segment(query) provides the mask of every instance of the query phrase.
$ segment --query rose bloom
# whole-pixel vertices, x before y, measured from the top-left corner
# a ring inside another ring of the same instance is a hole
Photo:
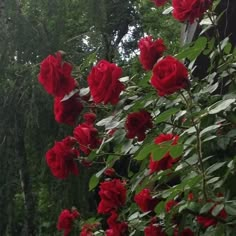
[[[93,235],[93,230],[94,230],[101,224],[97,223],[92,223],[94,224],[84,224],[80,233],[80,236],[93,236],[94,234]]]
[[[74,220],[79,217],[79,214],[77,210],[73,210],[72,212],[67,209],[65,209],[60,213],[57,224],[57,228],[59,231],[64,230],[64,236],[69,236],[70,233],[72,229],[72,225]]]
[[[116,212],[112,211],[111,216],[108,218],[107,223],[109,227],[109,228],[105,233],[106,236],[122,236],[127,235],[128,225],[126,222],[120,222],[116,219],[118,219],[118,214]]]
[[[69,173],[73,173],[74,175],[78,175],[79,172],[78,167],[76,163],[73,159],[77,158],[79,154],[78,150],[74,149],[73,146],[75,142],[72,137],[68,137],[59,142],[55,142],[54,146],[49,150],[47,151],[46,156],[46,161],[53,175],[57,178],[61,179],[65,179],[69,174]]]
[[[145,227],[144,231],[144,235],[147,236],[167,236],[167,234],[163,231],[162,227],[158,225],[150,224],[149,226]]]
[[[153,124],[152,123],[152,118],[149,112],[143,110],[139,112],[135,112],[128,114],[128,115],[126,119],[125,125],[127,132],[126,137],[130,139],[134,138],[136,136],[138,137],[138,141],[142,141],[145,139],[146,135],[145,133],[147,129],[152,128]]]
[[[162,39],[158,39],[154,41],[153,40],[152,36],[148,36],[141,39],[140,40],[138,44],[138,46],[140,50],[140,54],[139,58],[140,62],[145,70],[152,70],[152,69],[154,65],[161,56],[162,58],[163,53],[166,49],[166,48]]]
[[[97,65],[93,67],[87,79],[91,94],[94,102],[98,104],[99,103],[103,103],[105,104],[110,103],[113,105],[117,104],[119,100],[119,96],[120,94],[125,88],[124,86],[119,80],[122,74],[122,69],[114,64],[109,62],[105,60],[101,60]]]
[[[149,168],[151,173],[157,172],[161,170],[164,170],[172,168],[173,164],[177,162],[179,158],[175,158],[175,159],[170,156],[169,151],[161,160],[157,161],[154,160],[152,154],[150,157]],[[171,145],[176,145],[179,137],[178,135],[168,134],[160,134],[159,136],[155,138],[155,144],[160,144],[167,141],[173,140],[173,141]]]
[[[174,200],[168,200],[170,201],[166,202],[165,207],[166,212],[169,213],[174,206],[178,204],[179,203]]]
[[[194,235],[193,231],[189,228],[185,228],[180,234],[179,231],[177,228],[174,230],[174,236],[194,236]]]
[[[59,97],[63,97],[67,94],[68,94],[74,89],[76,85],[76,81],[72,77],[71,75],[72,67],[69,63],[63,61],[61,53],[57,52],[55,56],[50,55],[41,62],[40,67],[40,72],[38,78],[39,82],[49,94]]]
[[[188,20],[191,24],[192,23],[198,18],[201,18],[204,13],[207,9],[209,9],[212,4],[212,0],[186,0],[182,1],[178,0],[173,0],[172,3],[174,9],[173,11],[173,15],[178,21],[183,22]]]
[[[158,202],[158,200],[154,198],[152,198],[151,194],[149,189],[143,189],[142,191],[135,195],[134,200],[138,206],[139,206],[142,211],[142,212],[153,211]]]
[[[163,6],[168,0],[153,0],[153,1],[157,7]]]
[[[98,131],[93,125],[94,121],[95,123],[96,115],[93,113],[87,113],[83,115],[85,120],[84,123],[80,124],[75,128],[73,132],[74,136],[78,142],[81,150],[87,155],[91,152],[91,149],[95,149],[98,148],[101,143],[101,141],[98,137]]]
[[[111,177],[115,176],[116,172],[114,168],[107,168],[104,172],[104,174],[110,177]]]
[[[97,210],[99,214],[105,214],[109,213],[114,210],[116,210],[120,207],[124,205],[126,201],[126,189],[123,183],[118,179],[114,179],[112,180],[103,182],[100,184],[100,188],[99,195],[101,199],[100,203],[99,204]]]
[[[83,108],[83,106],[79,99],[79,95],[75,95],[68,99],[69,100],[61,101],[62,99],[63,98],[55,97],[54,102],[54,112],[55,120],[59,123],[63,123],[71,126],[75,125],[76,120],[78,116],[81,112]]]
[[[215,226],[217,223],[217,219],[213,218],[212,218],[209,216],[204,216],[200,215],[198,216],[197,217],[197,222],[205,228],[207,228],[211,226]],[[216,217],[223,219],[226,219],[227,217],[227,213],[224,208],[223,208]],[[214,206],[210,209],[209,214],[210,214],[216,205]]]
[[[175,92],[187,87],[189,83],[188,76],[188,72],[186,67],[179,61],[175,58],[171,56],[168,56],[156,63],[153,69],[153,73],[151,79],[151,83],[153,87],[157,89],[159,96],[163,96],[172,94]]]

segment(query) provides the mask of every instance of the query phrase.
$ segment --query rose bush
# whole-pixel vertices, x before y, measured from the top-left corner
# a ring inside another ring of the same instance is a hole
[[[235,56],[226,39],[221,43],[219,38],[215,39],[202,36],[190,45],[185,46],[181,52],[174,56],[167,56],[163,58],[165,47],[163,41],[154,41],[150,35],[141,39],[138,46],[140,51],[140,61],[145,70],[152,70],[152,75],[143,72],[128,79],[123,77],[122,84],[119,80],[123,70],[115,64],[104,60],[99,61],[91,70],[88,76],[88,84],[91,95],[87,94],[84,108],[81,112],[85,120],[73,130],[74,137],[55,143],[54,147],[46,153],[46,160],[54,176],[58,178],[66,178],[69,173],[78,174],[77,160],[86,168],[93,165],[97,167],[89,182],[89,191],[98,190],[99,200],[96,213],[87,221],[83,219],[77,222],[81,235],[105,235],[109,236],[136,235],[154,236],[179,235],[185,236],[202,235],[223,235],[222,232],[232,236],[235,231],[236,205],[234,200],[236,196],[234,192],[235,162],[235,111],[236,107],[235,90]],[[197,18],[201,18],[206,10],[211,6],[215,9],[211,1],[173,1],[174,15],[178,20],[192,22]],[[192,75],[199,62],[195,59],[202,54],[207,56],[210,62],[207,76],[200,76],[198,80]],[[58,228],[70,232],[72,222],[68,219],[68,223]],[[51,78],[52,73],[41,66],[42,74]],[[75,116],[70,114],[62,119],[75,121]],[[157,5],[164,5],[165,1],[156,1]],[[223,89],[229,89],[229,93],[223,94]],[[56,63],[55,71],[62,68]],[[188,59],[190,63],[184,64],[184,59]],[[227,82],[225,88],[223,82],[223,78]],[[103,106],[110,103],[114,106]],[[220,126],[222,133],[217,132]],[[102,221],[101,226],[95,223]],[[219,192],[224,193],[219,196]]]

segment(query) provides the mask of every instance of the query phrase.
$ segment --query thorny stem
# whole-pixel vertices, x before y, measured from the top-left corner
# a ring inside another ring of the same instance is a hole
[[[200,133],[201,132],[200,127],[195,121],[193,117],[192,106],[192,95],[189,90],[188,92],[187,90],[190,100],[188,102],[188,100],[187,99],[181,91],[180,92],[180,93],[182,97],[186,103],[186,104],[191,116],[191,120],[194,127],[195,127],[197,140],[197,144],[196,149],[197,149],[198,159],[200,166],[202,174],[203,180],[202,179],[203,188],[203,192],[204,198],[207,202],[208,197],[207,199],[206,181],[205,170],[203,162],[202,148],[202,144],[201,140]],[[189,102],[190,101],[190,104],[189,106]]]

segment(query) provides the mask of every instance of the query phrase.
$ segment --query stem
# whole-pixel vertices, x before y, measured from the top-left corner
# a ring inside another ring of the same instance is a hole
[[[196,132],[197,139],[197,143],[196,150],[197,148],[198,159],[200,166],[202,174],[203,180],[202,179],[203,188],[203,192],[204,198],[207,202],[208,197],[207,199],[206,181],[205,170],[203,162],[202,148],[202,144],[201,140],[200,133],[201,132],[200,127],[195,121],[193,117],[192,106],[192,95],[190,91],[187,91],[190,99],[188,100],[187,99],[181,91],[180,93],[181,95],[185,102],[186,102],[187,108],[190,112],[191,118],[192,123],[195,128]],[[189,107],[189,101],[191,105]]]

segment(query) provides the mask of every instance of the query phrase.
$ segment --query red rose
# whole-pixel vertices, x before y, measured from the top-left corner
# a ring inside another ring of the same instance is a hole
[[[152,0],[155,4],[157,7],[163,6],[168,0]]]
[[[179,61],[173,57],[172,56],[168,56],[156,63],[153,69],[153,73],[151,78],[151,82],[152,86],[156,88],[158,92],[159,96],[163,96],[171,94],[183,88],[186,88],[189,82],[188,79],[188,72],[186,67]]]
[[[198,216],[197,217],[197,222],[205,228],[207,228],[211,226],[215,226],[217,223],[217,219],[206,216],[202,216],[200,215]],[[226,209],[222,209],[217,216],[218,218],[225,219],[227,218],[227,214],[225,210]],[[210,209],[209,213],[210,215],[216,205],[214,206]]]
[[[144,235],[147,236],[166,236],[166,234],[163,230],[161,226],[152,224],[148,225],[150,226],[145,227],[144,231]]]
[[[104,172],[104,174],[110,177],[113,177],[116,173],[116,171],[112,168],[107,168]]]
[[[71,213],[70,211],[66,209],[62,211],[59,216],[57,224],[57,228],[59,231],[64,230],[64,236],[68,236],[70,233],[72,229],[72,224],[75,218],[76,219],[78,216],[79,218],[79,214],[76,209],[75,212],[76,210],[76,214],[73,210]],[[76,215],[76,217],[74,216]]]
[[[134,200],[138,206],[139,206],[142,211],[142,212],[153,211],[153,210],[158,202],[158,200],[154,198],[152,198],[151,194],[149,189],[143,189],[141,192],[135,195]]]
[[[59,52],[54,56],[50,55],[40,63],[40,72],[38,77],[39,83],[41,83],[45,90],[50,94],[54,96],[60,97],[64,97],[65,95],[70,93],[75,87],[76,85],[76,81],[72,77],[71,75],[72,67],[69,63],[65,62],[63,62],[62,57],[62,56]]]
[[[140,50],[140,54],[139,58],[140,62],[145,70],[152,70],[152,69],[154,65],[161,56],[162,58],[163,53],[166,49],[166,48],[162,39],[158,39],[154,41],[153,40],[152,36],[149,36],[145,37],[140,40],[138,45]]]
[[[119,77],[120,78],[122,73],[122,69],[114,64],[109,62],[105,60],[101,60],[97,65],[93,67],[88,77],[88,82],[91,94],[94,102],[97,103],[102,103],[106,104],[110,102],[113,105],[117,104],[119,100],[119,96],[121,92],[125,88],[123,84],[119,81]]]
[[[134,138],[136,136],[138,137],[138,141],[142,141],[145,139],[146,135],[145,133],[148,128],[152,128],[152,118],[149,112],[143,110],[139,112],[135,112],[128,114],[125,124],[125,125],[127,132],[126,137],[130,139]]]
[[[94,113],[86,113],[84,116],[85,122],[79,125],[75,128],[73,132],[74,136],[78,142],[81,150],[87,155],[91,152],[91,149],[95,149],[98,148],[101,142],[99,138],[98,137],[98,131],[93,125],[94,120],[95,122],[96,116]]]
[[[47,151],[46,156],[46,161],[53,175],[58,178],[62,179],[66,178],[69,174],[69,173],[73,173],[74,175],[78,175],[78,167],[76,163],[73,159],[77,158],[78,154],[79,156],[78,150],[77,150],[73,148],[74,142],[73,138],[69,137],[68,137],[63,140],[59,142],[55,142],[55,145],[51,149]]]
[[[117,221],[118,217],[118,215],[117,213],[113,211],[107,221],[109,228],[110,229],[106,230],[106,236],[122,236],[126,235],[128,228],[128,226],[126,222],[121,222]]]
[[[76,95],[73,96],[67,100],[63,101],[60,100],[63,98],[55,97],[54,102],[54,112],[55,120],[59,123],[64,123],[73,126],[75,123],[78,116],[81,112],[83,108],[83,106],[81,102],[79,101],[79,97]]]
[[[111,211],[116,210],[120,207],[124,205],[126,201],[126,188],[125,188],[123,183],[118,179],[114,179],[112,180],[103,182],[100,184],[100,188],[99,195],[101,199],[100,203],[99,203],[97,211],[101,214],[111,213]]]
[[[172,3],[174,9],[173,11],[173,15],[175,18],[181,22],[187,21],[187,20],[191,23],[193,23],[197,18],[201,18],[205,11],[211,6],[212,2],[212,0],[184,0],[186,1],[173,0]]]
[[[175,200],[168,200],[170,201],[166,202],[165,207],[166,212],[169,213],[174,206],[178,204]]]
[[[194,234],[192,230],[188,228],[185,228],[180,234],[179,231],[177,228],[174,230],[174,236],[194,236]]]
[[[82,231],[80,232],[80,236],[93,236],[94,234],[93,235],[93,230],[95,230],[100,224],[96,222],[97,223],[89,224],[84,224],[82,228]]]
[[[175,159],[170,156],[169,151],[161,160],[157,161],[154,160],[152,155],[151,155],[149,164],[150,172],[151,173],[157,172],[161,170],[165,170],[171,168],[172,168],[173,164],[177,162],[179,158],[175,158]],[[177,144],[177,143],[179,136],[171,134],[161,134],[154,140],[155,144],[159,144],[168,141],[173,140],[172,144],[170,145],[174,145]]]

